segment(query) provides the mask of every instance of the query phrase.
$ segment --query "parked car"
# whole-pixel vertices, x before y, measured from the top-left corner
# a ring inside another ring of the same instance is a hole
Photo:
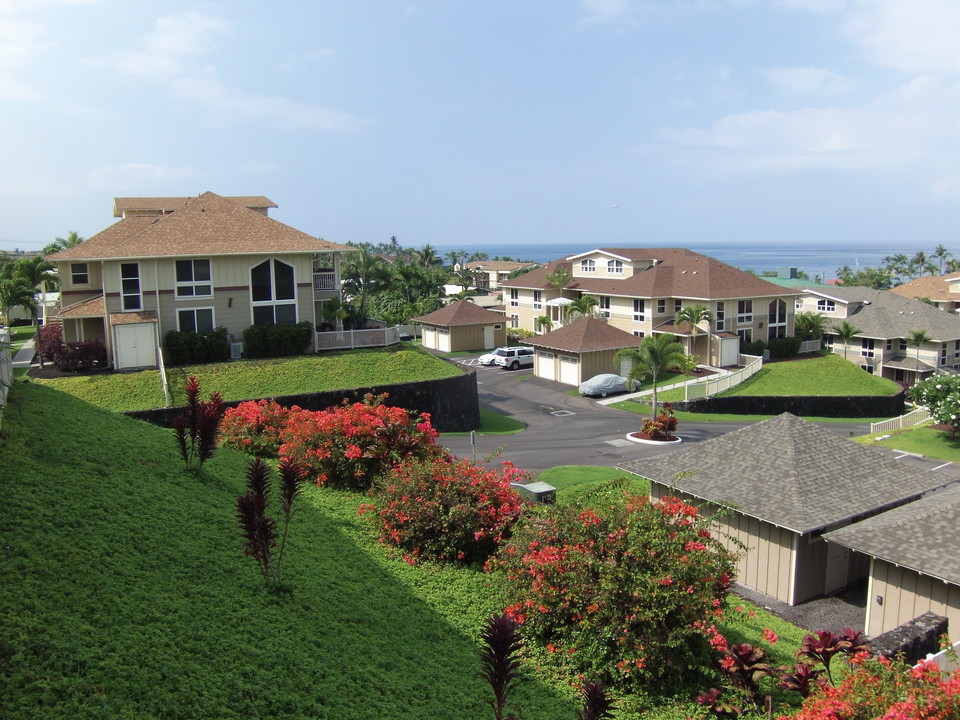
[[[628,391],[630,383],[627,378],[614,374],[598,374],[581,383],[579,387],[579,392],[581,395],[606,397],[608,394]]]
[[[496,358],[496,354],[497,350],[504,349],[508,348],[498,348],[490,352],[482,355],[478,358],[478,364],[482,365],[489,366],[493,365]]]
[[[516,346],[518,347],[507,347],[497,348],[494,352],[494,363],[499,366],[516,370],[520,367],[532,367],[534,352],[532,348]]]

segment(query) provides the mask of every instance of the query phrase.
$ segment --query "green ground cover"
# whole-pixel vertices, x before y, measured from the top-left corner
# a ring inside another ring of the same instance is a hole
[[[477,568],[409,564],[390,554],[356,512],[366,495],[310,487],[292,521],[284,566],[289,592],[265,592],[254,561],[242,555],[233,503],[244,487],[245,455],[222,448],[197,475],[184,471],[170,431],[101,410],[44,384],[16,383],[0,449],[0,538],[10,546],[0,557],[0,606],[5,609],[0,641],[0,718],[217,718],[489,718],[488,688],[478,677],[477,638],[484,619],[500,607],[498,583]],[[512,701],[531,719],[572,718],[576,713],[569,688],[528,663]],[[752,617],[734,612],[723,632],[757,642],[762,628],[773,627],[783,638],[774,649],[776,662],[788,662],[803,634],[759,611]],[[703,713],[686,700],[659,704],[646,718],[703,717]],[[568,489],[588,486],[587,471],[574,471],[566,481]]]
[[[460,372],[457,368],[425,352],[405,346],[390,349],[356,350],[325,354],[168,368],[167,373],[174,406],[184,403],[182,388],[188,376],[197,374],[206,393],[218,388],[226,400],[237,400],[406,382],[455,376]],[[146,370],[132,373],[113,373],[37,380],[103,408],[116,411],[144,410],[164,406],[159,371]]]
[[[479,409],[480,419],[480,426],[475,432],[480,435],[499,435],[516,434],[523,431],[526,427],[526,423],[481,406]],[[450,432],[443,435],[460,436],[469,435],[469,432]]]
[[[859,442],[866,445],[877,445],[906,452],[918,454],[931,458],[960,463],[960,434],[956,438],[948,431],[939,430],[930,425],[894,431],[892,433],[882,433],[878,435],[868,435],[855,439]]]
[[[895,382],[866,372],[839,355],[828,354],[812,358],[783,362],[773,362],[765,363],[762,370],[736,387],[721,394],[721,396],[833,396],[856,395],[893,395],[900,391],[900,386]]]

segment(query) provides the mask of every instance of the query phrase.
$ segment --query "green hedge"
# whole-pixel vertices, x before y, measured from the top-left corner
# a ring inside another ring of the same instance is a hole
[[[310,347],[314,331],[313,326],[310,322],[305,321],[296,324],[276,325],[254,325],[247,328],[244,332],[244,352],[246,358],[282,357],[302,354]]]
[[[226,328],[219,327],[212,330],[203,332],[183,332],[172,330],[167,332],[165,339],[165,346],[167,353],[167,363],[172,366],[217,362],[225,361],[229,359],[228,337]]]

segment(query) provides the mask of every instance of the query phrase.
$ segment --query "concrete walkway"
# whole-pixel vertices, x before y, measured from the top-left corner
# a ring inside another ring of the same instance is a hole
[[[725,375],[731,374],[731,371],[722,368],[702,365],[697,367],[713,372],[709,376],[693,378],[657,388],[658,393],[677,388],[680,388],[686,385],[701,382],[709,378],[712,379]],[[654,389],[650,388],[636,392],[597,400],[597,404],[608,405],[619,402],[652,395]]]
[[[15,353],[12,362],[13,368],[28,368],[32,365],[35,355],[34,341],[32,337]]]

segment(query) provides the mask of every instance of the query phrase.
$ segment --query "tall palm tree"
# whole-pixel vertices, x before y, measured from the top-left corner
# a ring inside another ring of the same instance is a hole
[[[917,367],[916,376],[919,380],[920,369],[919,371],[919,355],[921,347],[932,340],[926,329],[908,331],[908,343],[916,348],[916,355]]]
[[[361,324],[366,322],[367,305],[371,295],[389,286],[389,272],[385,262],[380,256],[370,253],[367,248],[362,247],[353,253],[343,269],[344,283],[348,293],[358,299],[358,312]]]
[[[566,317],[573,318],[580,316],[588,316],[593,314],[595,308],[599,305],[599,301],[597,297],[589,294],[583,294],[566,307]]]
[[[795,314],[795,335],[802,340],[822,339],[824,333],[827,317],[822,313],[817,313],[808,311]]]
[[[553,322],[551,318],[547,315],[535,317],[534,326],[537,331],[548,332],[552,330]]]
[[[711,338],[709,325],[712,321],[712,314],[705,304],[697,304],[695,305],[681,308],[676,314],[674,320],[675,325],[685,321],[690,323],[692,327],[688,350],[688,354],[694,355],[693,350],[696,344],[696,338],[698,331],[698,325],[702,322],[707,322],[707,352],[706,357],[708,365],[711,361]]]
[[[623,349],[617,352],[614,358],[615,365],[627,360],[631,362],[628,380],[639,382],[648,377],[653,383],[652,406],[652,417],[656,419],[658,408],[658,400],[657,381],[659,376],[671,368],[682,366],[686,355],[683,345],[672,334],[664,333],[644,337],[639,346]]]
[[[48,261],[41,255],[37,255],[30,258],[21,258],[3,266],[2,274],[7,277],[20,277],[34,289],[34,294],[38,291],[55,290],[59,285],[59,277],[56,272],[53,264]],[[39,314],[34,302],[32,314],[35,326],[38,322]]]
[[[15,307],[23,307],[30,311],[31,315],[36,319],[37,309],[35,296],[36,288],[20,275],[6,275],[0,278],[0,315],[8,325],[9,323],[9,312]]]
[[[931,257],[939,262],[939,274],[943,275],[944,264],[948,259],[952,257],[952,252],[951,254],[943,244],[938,244]]]
[[[923,276],[924,271],[928,269],[929,260],[925,252],[921,250],[915,253],[913,257],[909,261],[908,266],[911,279]]]
[[[835,325],[831,328],[832,332],[837,335],[840,340],[844,342],[844,359],[847,359],[847,346],[862,330],[845,319],[842,323]]]
[[[420,250],[413,252],[419,266],[424,268],[439,267],[442,263],[441,258],[430,244],[425,244]]]
[[[41,250],[40,254],[45,256],[63,250],[73,247],[84,241],[84,238],[78,235],[77,231],[70,231],[66,238],[57,237],[52,243],[50,243]]]

